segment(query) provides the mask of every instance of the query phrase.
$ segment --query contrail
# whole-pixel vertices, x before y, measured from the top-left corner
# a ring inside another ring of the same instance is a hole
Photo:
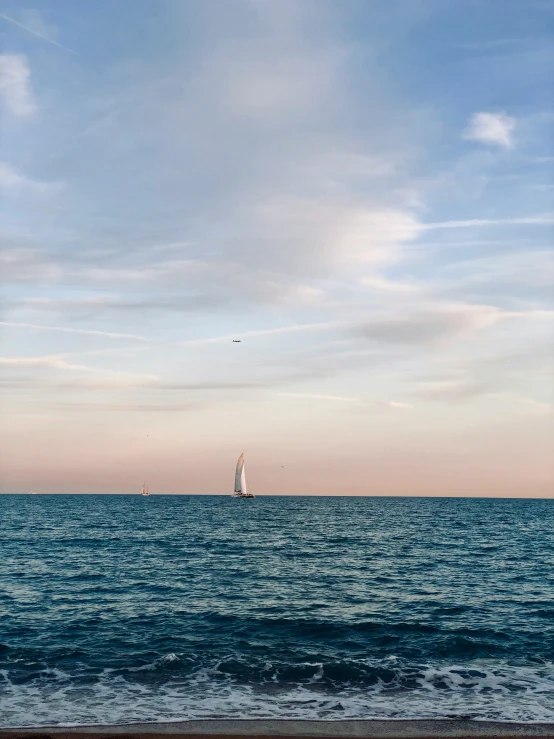
[[[229,334],[221,336],[205,338],[186,340],[178,343],[184,345],[198,344],[217,343],[231,340],[234,338],[240,338],[259,337],[285,333],[291,333],[316,330],[324,330],[334,328],[343,325],[341,322],[335,321],[306,324],[295,324],[278,328],[254,330],[240,333]]]
[[[149,342],[147,337],[132,334],[108,332],[98,330],[78,329],[64,327],[48,326],[34,324],[13,322],[4,321],[0,321],[1,326],[32,329],[42,331],[50,331],[75,334],[100,336],[117,339],[130,339],[143,342]]]
[[[554,224],[554,215],[549,214],[535,216],[498,219],[480,219],[426,223],[420,224],[419,228],[423,230],[447,229],[458,228],[467,228],[483,226],[510,225],[549,225]]]
[[[9,22],[25,30],[35,36],[49,43],[67,51],[72,54],[77,56],[81,56],[78,52],[55,41],[41,34],[29,27],[23,24],[9,16],[3,13],[0,13],[0,17]]]

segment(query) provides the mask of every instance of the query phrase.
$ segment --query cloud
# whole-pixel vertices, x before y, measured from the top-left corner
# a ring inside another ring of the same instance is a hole
[[[116,402],[112,403],[85,403],[77,402],[59,403],[55,404],[55,409],[65,411],[87,411],[130,412],[141,413],[145,412],[160,413],[185,413],[203,410],[211,406],[210,404],[200,401],[185,403],[120,403]]]
[[[455,220],[451,221],[433,222],[420,224],[419,230],[424,231],[444,229],[469,228],[488,226],[523,225],[527,226],[532,225],[550,225],[554,224],[554,214],[549,213],[532,216],[527,216],[511,218]]]
[[[191,345],[230,342],[233,339],[244,339],[276,335],[281,334],[330,330],[341,326],[342,324],[336,321],[328,321],[319,323],[297,324],[274,328],[254,330],[245,332],[239,332],[232,334],[228,334],[221,336],[187,340],[183,342],[178,342],[182,345]]]
[[[366,276],[361,279],[361,283],[375,291],[387,293],[412,293],[417,292],[422,289],[420,285],[405,282],[389,280],[389,279],[375,275],[373,276]]]
[[[29,357],[0,357],[0,366],[8,367],[27,368],[40,368],[82,372],[105,376],[108,378],[113,378],[128,379],[138,381],[156,382],[158,379],[155,375],[138,373],[128,373],[123,371],[104,368],[93,367],[69,362],[59,355],[45,355],[47,356]]]
[[[21,117],[28,117],[34,114],[37,108],[30,82],[31,74],[26,55],[18,54],[0,54],[0,97],[6,109],[14,115]]]
[[[416,395],[426,400],[449,403],[466,403],[481,398],[498,399],[503,401],[507,407],[514,403],[524,407],[530,412],[540,414],[548,414],[554,412],[554,405],[528,397],[508,392],[498,392],[499,378],[485,381],[466,377],[467,378],[456,378],[449,380],[440,380],[424,383],[417,389]]]
[[[414,407],[413,405],[401,402],[395,401],[388,401],[387,406],[388,404],[391,408],[406,409],[413,409]]]
[[[112,339],[129,339],[144,342],[150,341],[146,337],[134,334],[116,333],[97,330],[79,329],[65,327],[49,326],[25,323],[5,321],[0,321],[0,326],[4,326],[14,328],[18,328],[29,329],[38,331],[66,333],[79,335],[104,337]]]
[[[305,393],[294,393],[284,392],[282,393],[278,393],[278,397],[284,397],[306,399],[313,399],[330,401],[353,402],[358,402],[360,398],[352,397],[336,396],[315,394]]]
[[[274,125],[276,117],[291,115],[296,119],[303,113],[310,113],[330,89],[335,71],[335,63],[329,52],[302,58],[301,56],[266,60],[262,58],[254,68],[250,63],[250,59],[234,60],[226,71],[225,90],[224,96],[229,111],[241,118],[246,116],[265,120]]]
[[[527,407],[530,412],[534,412],[540,414],[547,414],[549,415],[554,413],[554,404],[536,400],[532,398],[523,396],[513,395],[506,395],[506,397]]]
[[[329,395],[306,393],[282,392],[277,394],[280,397],[321,400],[328,401],[336,401],[350,403],[355,403],[359,406],[360,410],[370,411],[395,410],[413,410],[413,405],[407,403],[395,401],[370,400],[357,397]]]
[[[361,403],[360,411],[375,413],[386,411],[409,411],[414,410],[414,406],[408,403],[397,401],[366,400],[365,400]]]
[[[494,387],[491,383],[470,379],[463,378],[463,379],[456,378],[449,380],[440,380],[424,383],[417,389],[416,394],[420,397],[429,400],[447,402],[464,402],[485,395],[490,394]]]
[[[152,339],[142,335],[125,333],[55,326],[48,326],[37,324],[8,321],[0,321],[0,326],[50,332],[54,332],[114,339],[125,339],[154,344],[162,344],[174,346],[193,346],[197,345],[227,343],[235,339],[246,339],[285,334],[324,331],[342,327],[343,323],[336,321],[332,321],[304,324],[296,324],[274,328],[260,329],[212,337],[205,337],[198,339],[192,339],[180,341],[163,341]]]
[[[397,262],[401,257],[405,245],[417,237],[419,227],[417,219],[407,210],[374,205],[363,206],[335,199],[279,196],[240,206],[232,222],[221,226],[232,235],[221,239],[219,252],[212,256],[204,250],[183,259],[170,258],[162,261],[145,260],[142,254],[122,254],[123,265],[112,258],[107,267],[93,254],[88,264],[86,255],[25,249],[15,249],[5,255],[4,280],[57,283],[83,287],[92,285],[120,292],[112,307],[126,307],[122,292],[149,290],[149,296],[143,306],[153,305],[152,292],[156,295],[156,303],[160,308],[203,309],[233,305],[282,303],[291,306],[308,306],[317,304],[325,294],[315,282],[363,264],[378,268]],[[12,171],[5,171],[10,187],[22,186]]]
[[[249,246],[245,257],[254,264],[263,263],[273,269],[314,274],[324,274],[333,269],[348,267],[360,263],[388,265],[398,258],[402,245],[416,238],[419,232],[419,222],[409,211],[380,204],[366,205],[326,197],[317,198],[282,196],[276,196],[258,203],[253,212],[254,220],[249,216]]]
[[[513,133],[516,126],[516,120],[503,112],[497,113],[480,112],[474,114],[470,119],[468,127],[462,136],[467,140],[476,141],[485,144],[493,144],[508,149],[512,149],[514,145]]]
[[[0,189],[7,193],[13,194],[17,194],[21,192],[26,192],[34,194],[43,195],[51,194],[60,191],[63,187],[62,183],[56,182],[43,182],[30,179],[16,171],[10,164],[0,161]]]
[[[3,162],[0,162],[0,188],[4,190],[12,190],[17,188],[25,182],[24,178],[19,174],[9,165]]]
[[[435,307],[408,309],[401,316],[379,317],[358,324],[355,329],[358,335],[370,340],[390,344],[431,344],[454,338],[461,334],[492,325],[505,316],[503,312],[492,306],[465,305],[455,306],[437,304]]]
[[[379,400],[363,398],[355,398],[356,402],[348,407],[348,413],[359,415],[367,415],[380,414],[390,412],[404,412],[414,410],[414,406],[408,403],[397,401]],[[329,401],[335,398],[329,396]],[[336,398],[337,401],[341,398]]]
[[[510,253],[502,253],[497,255],[480,257],[472,259],[460,259],[445,266],[442,271],[445,276],[452,275],[452,284],[457,285],[459,289],[464,289],[473,284],[478,285],[482,284],[490,290],[490,287],[524,285],[533,288],[554,288],[554,252],[543,249],[535,249],[529,248],[525,251]]]

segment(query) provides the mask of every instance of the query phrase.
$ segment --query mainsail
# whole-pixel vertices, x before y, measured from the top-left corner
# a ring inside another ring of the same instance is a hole
[[[247,488],[245,471],[244,454],[241,454],[238,460],[236,468],[235,477],[234,496],[238,498],[248,498],[250,499],[255,497],[253,493],[248,492]]]
[[[244,458],[244,454],[241,454],[238,460],[236,468],[235,479],[235,485],[234,489],[235,493],[246,494],[247,490],[245,472]]]

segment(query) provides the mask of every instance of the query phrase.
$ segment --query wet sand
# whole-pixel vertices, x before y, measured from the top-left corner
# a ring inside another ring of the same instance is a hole
[[[515,739],[519,737],[542,739],[549,737],[554,739],[554,724],[529,724],[499,723],[464,720],[408,720],[392,721],[372,720],[328,721],[268,720],[208,720],[173,723],[133,724],[110,726],[22,728],[0,730],[0,739],[91,739],[91,734],[96,739],[160,739],[160,735],[171,735],[173,739],[220,739],[242,737],[253,739],[338,739],[441,739],[451,737],[457,739]]]

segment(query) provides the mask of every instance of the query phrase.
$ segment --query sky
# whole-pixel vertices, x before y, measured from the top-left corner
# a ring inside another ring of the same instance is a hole
[[[255,494],[520,496],[547,497],[554,493],[554,256],[554,156],[553,143],[554,4],[549,0],[150,0],[29,0],[30,5],[4,0],[0,5],[0,232],[2,247],[0,322],[0,492],[138,493],[144,480],[156,493],[231,494],[236,458],[244,451],[250,486]]]

